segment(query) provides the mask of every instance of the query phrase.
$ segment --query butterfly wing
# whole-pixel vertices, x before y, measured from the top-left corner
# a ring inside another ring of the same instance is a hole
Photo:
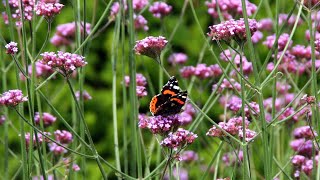
[[[167,116],[180,113],[182,108],[185,104],[187,97],[187,92],[185,91],[186,92],[182,92],[170,97],[169,99],[164,98],[160,98],[165,96],[158,95],[158,97],[161,97],[156,99],[163,99],[159,101],[157,102],[159,102],[159,106],[156,105],[157,108],[155,108],[154,112],[152,112],[150,107],[150,110],[154,116],[160,115],[165,116]],[[160,101],[164,101],[164,103],[161,103]]]
[[[178,82],[176,78],[173,75],[163,87],[161,93],[162,95],[166,95],[173,96],[181,92],[181,90],[179,86],[178,87]]]

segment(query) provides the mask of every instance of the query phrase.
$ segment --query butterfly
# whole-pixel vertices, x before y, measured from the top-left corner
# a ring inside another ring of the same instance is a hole
[[[178,85],[178,81],[177,80],[173,75],[169,80],[163,87],[161,91],[161,94],[155,95],[152,99],[149,107],[150,111],[153,115],[154,116],[160,115],[165,116],[167,116],[179,113],[184,105],[185,105],[187,98],[187,91],[182,91]]]

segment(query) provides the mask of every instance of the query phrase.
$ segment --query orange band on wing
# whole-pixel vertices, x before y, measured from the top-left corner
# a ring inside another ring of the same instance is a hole
[[[156,105],[157,101],[158,101],[157,96],[154,96],[151,101],[149,107],[149,108],[151,112],[151,113],[155,113],[156,109]]]
[[[186,103],[178,98],[171,98],[170,101],[174,101],[182,105],[184,105]]]
[[[169,94],[173,96],[174,95],[175,95],[177,94],[173,91],[169,90],[165,90],[164,89],[163,94]]]

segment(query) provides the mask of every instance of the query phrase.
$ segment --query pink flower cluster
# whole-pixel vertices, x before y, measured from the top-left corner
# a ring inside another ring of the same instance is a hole
[[[241,87],[240,83],[239,83],[235,80],[231,78],[229,80],[225,79],[224,78],[222,82],[219,87],[218,84],[214,84],[212,87],[212,89],[213,91],[217,89],[218,87],[218,92],[221,93],[225,90],[235,90],[240,92],[241,91]]]
[[[168,135],[160,144],[162,146],[170,148],[176,151],[178,150],[178,147],[183,148],[188,145],[193,143],[194,141],[198,136],[195,134],[187,130],[180,128],[175,132],[170,132]]]
[[[6,122],[6,117],[4,115],[0,115],[0,125],[4,124],[5,120]]]
[[[288,43],[289,39],[289,34],[283,33],[285,34],[280,35],[278,39],[278,50],[281,51],[284,49],[286,44]],[[272,48],[275,42],[276,36],[274,35],[270,35],[272,36],[268,36],[266,40],[262,43],[265,45],[270,49]],[[290,40],[289,45],[290,47],[292,44],[292,40]]]
[[[227,49],[220,53],[220,59],[225,61],[227,62],[231,61],[232,62],[236,65],[238,71],[240,71],[240,66],[241,62],[240,55],[235,52],[236,51],[231,51]],[[242,64],[243,72],[246,76],[247,75],[253,72],[253,68],[252,63],[251,61],[250,63],[244,55],[242,55]],[[233,71],[229,74],[237,74],[235,73],[237,72]]]
[[[210,31],[208,34],[209,37],[212,37],[212,40],[220,40],[229,41],[232,39],[236,40],[238,42],[245,41],[246,39],[246,34],[245,23],[243,18],[239,19],[241,20],[236,20],[232,19],[221,23],[217,25],[209,26]],[[258,25],[257,21],[253,19],[248,19],[249,23],[249,28],[252,36],[257,30],[258,26]]]
[[[35,123],[38,125],[40,125],[40,122],[41,120],[45,128],[46,127],[51,126],[56,120],[57,118],[51,114],[46,112],[42,113],[40,117],[40,113],[38,112],[36,112],[34,118]]]
[[[282,25],[287,21],[287,24],[285,25],[293,26],[295,22],[297,17],[295,17],[297,16],[292,14],[289,18],[288,20],[287,20],[288,16],[288,14],[279,14],[279,20],[278,18],[279,25]],[[303,21],[302,20],[300,17],[298,20],[298,25],[301,25]]]
[[[219,122],[218,127],[219,125],[219,129],[217,126],[213,125],[206,134],[208,136],[217,137],[221,138],[226,136],[225,132],[226,132],[233,136],[237,136],[240,137],[241,140],[243,137],[242,117],[235,117],[230,119],[226,122]],[[256,132],[249,129],[248,128],[250,122],[245,117],[245,138],[246,142],[248,142],[252,140],[256,135]]]
[[[52,17],[60,13],[60,12],[64,5],[59,3],[50,3],[38,2],[35,7],[35,11],[38,16],[45,16],[47,18]]]
[[[41,145],[44,142],[49,142],[49,139],[48,139],[44,136],[38,132],[37,135],[39,144]],[[29,132],[26,132],[24,138],[25,136],[26,148],[27,149],[29,149],[30,144],[30,140],[31,136]],[[33,143],[33,148],[36,148],[37,146],[37,140],[35,134],[33,134],[33,141],[32,145]],[[44,132],[42,133],[48,136],[49,136],[52,134],[48,132]]]
[[[153,15],[154,17],[158,18],[162,18],[170,13],[172,9],[172,6],[169,5],[164,2],[158,1],[154,2],[149,8],[149,10]]]
[[[227,108],[235,113],[237,113],[241,110],[242,104],[242,99],[235,95],[233,95],[229,97],[225,96],[221,96],[220,100],[220,104],[223,106],[227,107]],[[248,105],[245,105],[244,109],[246,117],[250,117],[252,115],[256,115],[260,113],[260,109],[258,104],[255,102],[253,101],[249,103],[249,107]]]
[[[136,41],[136,45],[134,47],[135,53],[139,55],[144,55],[157,60],[160,56],[161,52],[165,47],[168,42],[165,37],[160,36],[158,37],[149,36],[141,40]]]
[[[208,8],[208,12],[211,16],[215,18],[219,18],[219,14],[217,8],[218,5],[220,11],[221,11],[222,16],[226,19],[231,19],[237,16],[242,16],[242,5],[241,0],[223,0],[215,1],[217,0],[213,0],[209,1],[206,1],[205,4]],[[251,3],[247,0],[245,0],[246,4],[247,14],[249,16],[253,15],[256,11],[257,10],[257,6],[255,4]]]
[[[235,150],[236,152],[229,152],[225,153],[222,157],[222,161],[227,165],[225,166],[233,166],[234,164],[243,162],[243,151],[241,150]],[[236,153],[236,155],[234,154]]]
[[[135,29],[139,30],[140,29],[145,30],[143,31],[148,31],[149,29],[149,27],[147,25],[148,21],[141,15],[134,15],[134,25]]]
[[[315,41],[315,48],[319,53],[320,51],[320,38],[316,40]]]
[[[82,92],[83,100],[86,101],[93,99],[92,98],[90,94],[85,90]],[[78,101],[80,100],[80,91],[76,91],[75,94]]]
[[[189,151],[185,151],[179,156],[178,160],[181,161],[188,163],[190,163],[198,160],[199,159],[198,155],[195,151],[187,150]]]
[[[12,55],[17,53],[18,51],[17,43],[15,42],[11,42],[5,45],[7,55],[8,54],[12,54]]]
[[[76,23],[74,22],[70,22],[72,23],[61,24],[56,27],[56,32],[50,41],[53,45],[58,46],[68,46],[72,44],[74,42],[75,38],[76,28]],[[82,22],[81,21],[80,28],[81,34],[83,35],[84,33],[89,34],[91,30],[91,25],[90,23],[86,23],[86,27],[84,27],[84,23]],[[85,32],[84,30],[85,28]]]
[[[180,69],[181,76],[185,78],[190,78],[191,76],[195,76],[201,79],[218,77],[219,76],[222,74],[222,70],[221,69],[217,64],[208,66],[205,64],[197,64],[197,66],[185,66]]]
[[[14,90],[10,90],[0,95],[0,105],[7,106],[14,106],[18,105],[18,104],[23,102],[28,101],[28,98],[24,96],[23,95],[21,90],[16,89]]]
[[[77,68],[85,66],[87,63],[84,59],[84,57],[77,54],[74,54],[66,52],[58,51],[57,53],[53,52],[45,52],[41,54],[42,58],[40,62],[43,64],[50,66],[52,68],[57,68],[62,71],[63,74],[67,76],[73,72]]]
[[[38,78],[43,77],[47,77],[51,75],[51,74],[55,72],[54,71],[50,66],[46,65],[43,64],[39,62],[35,62],[35,77]],[[31,76],[33,71],[32,69],[32,65],[29,65],[28,68],[28,75]],[[21,80],[26,80],[26,79],[22,73],[19,74]]]
[[[312,129],[308,126],[303,126],[295,129],[293,133],[295,139],[291,141],[290,145],[292,149],[297,153],[292,157],[291,162],[294,167],[295,174],[294,172],[295,177],[300,177],[300,173],[303,172],[307,175],[310,176],[314,167],[313,164],[313,153],[318,154],[319,150],[318,148],[314,148],[313,139],[316,139],[313,135],[317,136],[316,132],[312,133]],[[315,155],[317,156],[315,158],[316,164],[315,168],[316,167],[318,163],[319,159],[319,155]]]
[[[21,17],[21,13],[19,7],[19,0],[9,0],[8,3],[12,12],[11,11],[12,20],[13,18],[16,22],[16,26],[20,27],[22,24]],[[35,0],[23,0],[20,2],[22,2],[24,18],[25,20],[30,21],[32,20],[34,8],[35,2]],[[6,24],[9,24],[8,16],[6,12],[4,12],[2,13]],[[4,6],[6,6],[6,1],[3,1]]]
[[[183,111],[179,114],[178,115],[179,121],[181,124],[182,125],[186,125],[192,122],[192,121],[194,117],[197,112],[195,108],[191,105],[193,104],[187,103],[185,106]]]
[[[188,56],[186,54],[182,53],[174,53],[170,55],[168,59],[168,62],[173,65],[179,64],[183,64],[188,60]]]
[[[268,31],[272,30],[274,22],[273,24],[273,22],[271,18],[264,18],[266,19],[261,19],[258,24],[258,30],[262,30],[261,31],[263,30]]]
[[[148,128],[154,134],[158,134],[162,135],[166,134],[170,131],[177,128],[177,127],[181,125],[181,123],[179,119],[179,115],[175,114],[176,115],[166,116],[153,116],[149,117],[145,115],[139,115],[139,127],[142,128]]]
[[[65,130],[57,130],[54,132],[55,138],[55,140],[65,146],[66,146],[72,142],[73,138],[72,134],[69,132]],[[53,154],[58,156],[67,153],[67,149],[59,145],[54,142],[48,144],[49,148],[50,151],[54,153]]]
[[[136,75],[136,93],[138,97],[143,97],[147,96],[147,91],[146,89],[147,81],[146,79],[142,74],[138,73]],[[124,82],[126,87],[129,87],[130,82],[130,78],[129,76],[125,76],[124,78]]]

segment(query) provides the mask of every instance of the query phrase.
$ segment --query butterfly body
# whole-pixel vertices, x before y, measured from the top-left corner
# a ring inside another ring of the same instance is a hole
[[[155,116],[159,115],[166,116],[167,116],[179,113],[184,105],[185,105],[187,97],[187,91],[181,91],[180,87],[178,86],[178,82],[174,76],[172,76],[169,80],[163,87],[161,93],[153,97],[150,103],[150,112]]]

